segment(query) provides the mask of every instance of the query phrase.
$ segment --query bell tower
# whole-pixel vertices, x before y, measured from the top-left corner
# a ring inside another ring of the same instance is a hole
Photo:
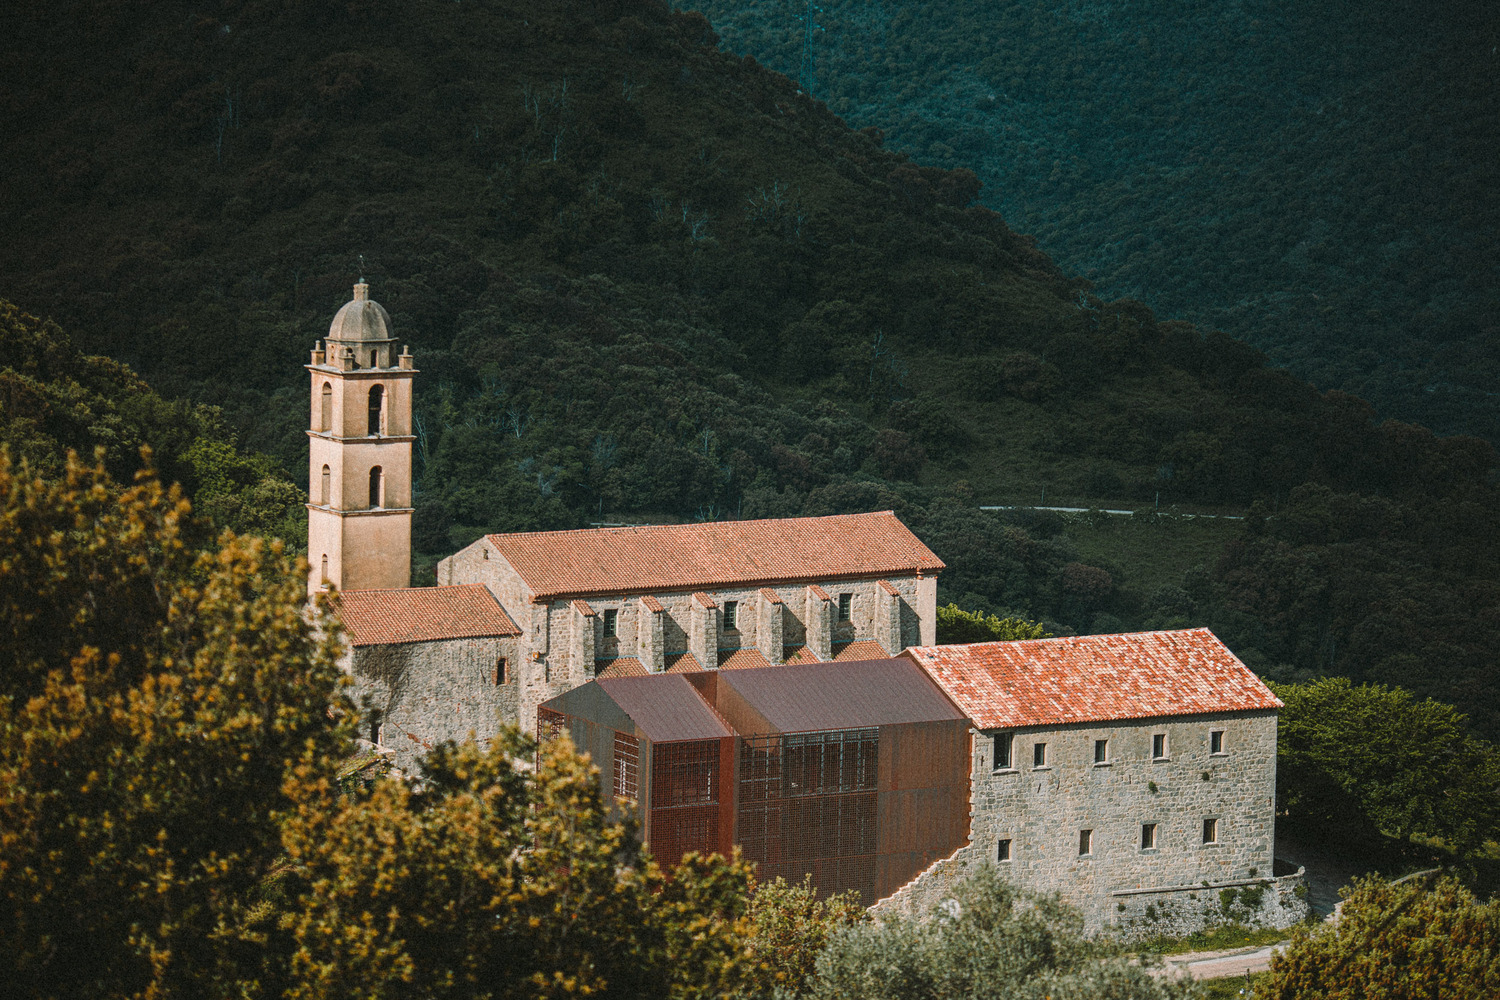
[[[343,590],[403,588],[410,584],[411,533],[412,403],[413,358],[407,350],[396,356],[388,311],[368,297],[368,284],[361,277],[350,301],[337,312],[325,343],[311,352],[311,382],[308,553],[310,594],[331,585]]]

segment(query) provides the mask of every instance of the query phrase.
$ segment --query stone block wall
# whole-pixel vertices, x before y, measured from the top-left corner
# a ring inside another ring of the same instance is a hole
[[[1026,890],[1056,892],[1082,912],[1091,931],[1115,928],[1134,934],[1188,933],[1222,918],[1288,926],[1307,911],[1295,891],[1297,876],[1273,880],[1276,713],[1260,711],[1094,724],[1022,728],[1013,730],[1010,767],[995,768],[995,732],[974,732],[970,844],[933,867],[881,906],[921,909],[941,899],[957,881],[986,865]],[[1142,847],[1142,825],[1156,824],[1154,847]],[[1214,842],[1204,843],[1204,820],[1215,820]],[[1212,732],[1223,733],[1221,752],[1210,752]],[[1153,738],[1165,736],[1164,756],[1153,755]],[[1104,761],[1095,763],[1096,740],[1106,740]],[[1081,853],[1081,831],[1089,830],[1088,854]],[[1034,749],[1038,742],[1047,745],[1039,764]],[[1001,859],[1000,842],[1008,841],[1008,858]],[[1226,909],[1222,891],[1236,893]]]
[[[361,709],[360,733],[367,739],[377,735],[379,744],[393,752],[397,766],[416,774],[418,760],[432,745],[445,740],[461,741],[472,736],[482,741],[495,737],[501,725],[518,723],[521,688],[517,676],[519,645],[517,638],[479,638],[355,648],[346,663],[354,680],[352,696]],[[497,660],[504,656],[508,675],[501,684],[495,683]]]

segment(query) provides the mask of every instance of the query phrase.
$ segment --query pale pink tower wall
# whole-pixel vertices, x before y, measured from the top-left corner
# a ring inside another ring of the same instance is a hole
[[[354,287],[353,299],[335,315],[326,343],[312,350],[310,411],[309,594],[329,585],[345,590],[404,588],[410,583],[412,443],[412,379],[416,373],[409,350],[397,355],[388,312],[368,297],[368,286],[362,278]]]

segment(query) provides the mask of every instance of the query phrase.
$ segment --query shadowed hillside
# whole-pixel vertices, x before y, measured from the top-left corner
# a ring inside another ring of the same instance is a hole
[[[0,148],[8,180],[0,189],[0,293],[58,320],[86,349],[125,360],[165,392],[221,405],[230,431],[300,475],[305,466],[306,353],[363,271],[418,360],[416,547],[431,558],[485,529],[560,528],[594,521],[713,518],[896,508],[948,562],[946,596],[1087,631],[1183,622],[1208,623],[1263,670],[1406,674],[1494,719],[1485,679],[1500,645],[1490,569],[1500,546],[1489,445],[1377,420],[1360,399],[1316,392],[1235,339],[1091,295],[977,200],[978,178],[894,154],[755,62],[720,52],[705,19],[651,2],[359,2],[312,5],[249,0],[210,5],[78,3],[34,17],[8,10],[0,27]],[[1121,505],[1261,505],[1223,562],[1185,574],[1181,586],[1136,585],[1130,563],[1090,564],[1057,518],[980,514],[977,503],[1035,498],[1049,496]]]

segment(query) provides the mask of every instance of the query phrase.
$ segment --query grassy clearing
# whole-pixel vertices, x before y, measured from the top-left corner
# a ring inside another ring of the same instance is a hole
[[[1079,516],[1072,521],[1066,532],[1084,562],[1108,568],[1118,585],[1146,596],[1165,585],[1181,587],[1185,572],[1197,565],[1212,570],[1229,544],[1242,530],[1244,522],[1211,518],[1162,518],[1151,524],[1126,516],[1087,517]]]
[[[1200,931],[1182,938],[1158,937],[1144,942],[1138,947],[1141,952],[1165,955],[1174,955],[1192,952],[1228,950],[1239,948],[1260,947],[1288,939],[1291,935],[1290,931],[1271,928],[1252,928],[1237,924],[1231,924],[1207,930]]]
[[[1259,973],[1250,977],[1248,990],[1246,978],[1242,975],[1201,981],[1196,984],[1195,994],[1202,1000],[1239,1000],[1259,992],[1268,979],[1270,973]]]

